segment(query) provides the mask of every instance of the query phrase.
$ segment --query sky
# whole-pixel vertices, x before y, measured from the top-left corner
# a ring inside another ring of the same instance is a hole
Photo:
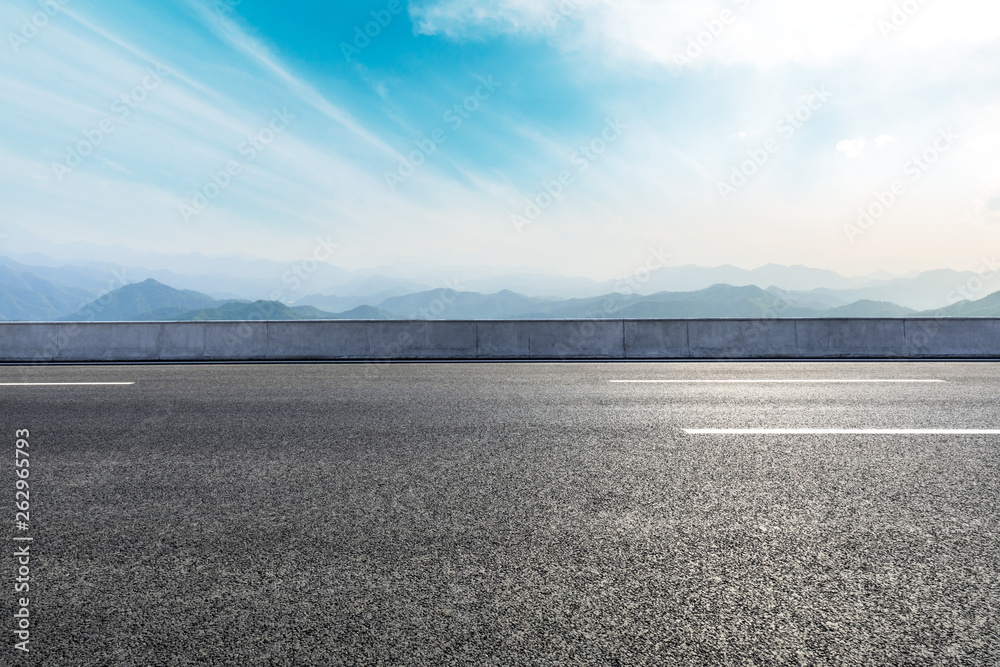
[[[0,255],[5,239],[30,238],[42,254],[48,244],[85,242],[146,252],[226,254],[290,261],[336,245],[330,261],[349,270],[390,264],[491,266],[611,279],[666,255],[673,265],[804,264],[852,275],[947,268],[973,270],[1000,250],[1000,5],[990,0],[845,0],[835,3],[794,0],[441,0],[275,3],[268,0],[177,0],[147,4],[112,0],[0,0]]]

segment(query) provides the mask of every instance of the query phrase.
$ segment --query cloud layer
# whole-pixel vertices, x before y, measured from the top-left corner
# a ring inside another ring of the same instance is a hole
[[[208,1],[109,8],[94,0],[73,0],[21,43],[8,37],[0,56],[0,100],[6,115],[0,134],[0,228],[27,227],[51,241],[82,239],[171,252],[238,253],[283,259],[308,255],[317,237],[334,234],[343,251],[337,261],[354,268],[395,261],[536,267],[607,278],[630,273],[652,247],[665,247],[679,263],[756,265],[804,263],[852,272],[975,265],[982,250],[1000,247],[1000,193],[996,155],[1000,154],[999,6],[983,1],[806,3],[778,0],[655,2],[648,0],[419,0],[385,26],[376,23],[385,1],[334,8],[311,0],[295,7],[219,12]],[[907,190],[859,237],[844,232],[897,179]],[[39,8],[31,0],[0,3],[0,22],[16,37]],[[946,151],[932,152],[942,130],[958,136]],[[363,44],[347,59],[342,44]],[[830,91],[817,105],[816,90]],[[609,124],[623,129],[605,137]]]

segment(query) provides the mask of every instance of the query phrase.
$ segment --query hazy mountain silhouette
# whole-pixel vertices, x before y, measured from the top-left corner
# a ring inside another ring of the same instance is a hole
[[[931,316],[954,317],[1000,317],[1000,292],[996,292],[981,299],[973,301],[965,300],[957,302],[947,307],[927,312],[923,314]]]
[[[781,283],[804,287],[820,282],[839,284],[864,282],[821,270],[771,265],[750,271],[729,267],[669,267],[652,272],[640,293],[618,280],[613,285],[569,278],[558,280],[562,288],[586,291],[603,285],[605,291],[582,297],[537,297],[506,289],[486,293],[474,290],[426,289],[410,292],[406,289],[423,286],[421,282],[373,273],[352,273],[338,269],[329,274],[345,280],[341,285],[362,294],[317,294],[296,300],[271,301],[214,297],[198,290],[180,289],[152,278],[121,287],[97,300],[95,296],[126,276],[104,263],[85,266],[30,266],[0,257],[0,320],[86,320],[128,321],[194,319],[261,319],[260,309],[268,310],[270,319],[458,319],[745,317],[901,317],[909,315],[954,316],[1000,316],[994,295],[978,301],[955,302],[960,289],[970,283],[971,272],[928,271],[909,278],[873,279],[863,286],[846,289],[824,288],[784,290]],[[716,284],[697,289],[645,292],[659,280],[690,285],[717,276],[727,276],[737,281],[752,279],[777,283],[764,289],[757,285]],[[273,270],[277,264],[252,261],[247,266]],[[208,265],[207,258],[190,259],[199,269]],[[503,279],[499,277],[465,283],[480,285]],[[520,281],[538,275],[519,274]]]
[[[71,315],[59,318],[68,321],[126,321],[172,319],[179,314],[201,309],[214,308],[224,303],[201,293],[188,290],[178,290],[151,279],[142,282],[125,286],[115,290],[102,297],[91,302]]]
[[[667,291],[678,292],[698,291],[717,284],[725,284],[738,287],[742,286],[775,287],[784,290],[796,290],[805,291],[822,288],[833,289],[854,289],[872,282],[872,278],[847,278],[833,271],[811,268],[803,266],[786,266],[770,264],[756,269],[748,270],[729,265],[714,267],[702,267],[691,265],[659,268],[651,272],[647,281],[641,284],[639,291],[645,294]]]
[[[871,317],[904,317],[914,314],[914,310],[887,302],[867,300],[861,300],[850,304],[822,311],[822,317],[843,317],[848,318]]]
[[[56,286],[88,291],[91,297],[127,282],[139,282],[150,278],[180,290],[195,291],[222,301],[266,299],[311,306],[330,312],[342,312],[363,305],[375,306],[390,298],[408,296],[448,285],[460,292],[495,294],[507,291],[529,298],[554,299],[591,298],[617,291],[650,295],[665,292],[694,292],[719,284],[758,287],[781,293],[791,304],[821,311],[865,300],[889,302],[917,310],[943,308],[956,301],[955,290],[969,283],[977,274],[947,270],[930,271],[903,278],[880,273],[849,278],[832,271],[801,266],[768,265],[749,270],[727,265],[714,267],[672,266],[653,270],[644,279],[599,281],[590,278],[562,276],[544,271],[507,270],[501,267],[428,267],[415,264],[399,264],[352,271],[324,262],[285,262],[236,256],[214,257],[194,253],[186,255],[138,254],[121,249],[113,254],[114,262],[52,257],[34,252],[18,255],[18,261],[0,257],[0,262],[16,273],[30,272]],[[107,249],[86,247],[97,257],[108,259]],[[0,304],[0,317],[19,316],[17,309],[6,313]],[[65,317],[79,308],[79,304],[58,314]],[[18,295],[8,288],[9,300],[17,300]],[[72,245],[59,249],[66,254]]]
[[[377,306],[382,310],[390,312],[404,319],[509,319],[543,306],[546,300],[527,297],[507,290],[488,295],[472,292],[458,292],[446,289],[438,289],[409,295],[387,299]]]
[[[118,321],[177,320],[206,321],[210,320],[401,319],[461,319],[692,318],[855,317],[902,317],[912,315],[947,316],[1000,316],[1000,292],[975,302],[963,301],[943,309],[920,312],[884,301],[861,300],[832,308],[808,308],[784,298],[780,291],[748,286],[717,285],[701,290],[686,292],[665,292],[649,295],[627,295],[612,293],[593,298],[548,300],[528,297],[509,291],[487,294],[439,289],[386,299],[376,306],[366,305],[336,313],[309,306],[291,306],[275,301],[219,301],[191,290],[177,290],[151,279],[121,288],[64,319]]]
[[[899,278],[878,282],[862,288],[843,290],[834,290],[823,288],[804,292],[800,291],[790,293],[789,298],[799,302],[805,298],[820,299],[824,298],[838,300],[844,305],[860,300],[885,301],[916,310],[927,310],[941,308],[955,301],[958,289],[964,286],[972,279],[978,279],[977,274],[970,272],[959,272],[951,270],[936,270],[921,273],[911,278]]]
[[[52,320],[69,311],[78,308],[94,295],[88,291],[55,284],[30,272],[16,272],[8,265],[0,264],[0,320],[19,320],[23,321],[40,320]]]
[[[257,301],[255,302],[230,302],[218,307],[179,314],[165,319],[183,321],[239,321],[262,320],[329,320],[333,319],[380,320],[396,319],[395,315],[370,306],[361,306],[339,314],[321,310],[311,306],[289,306],[280,302],[270,301]]]
[[[214,307],[174,314],[159,318],[160,319],[186,321],[236,321],[259,320],[290,320],[331,319],[333,314],[308,306],[290,307],[280,302],[259,300],[254,302],[233,301]]]
[[[365,305],[334,315],[332,319],[355,320],[388,320],[399,319],[397,315],[381,309]]]
[[[788,317],[817,315],[815,311],[788,305],[774,294],[754,286],[736,287],[728,285],[716,285],[703,290],[687,292],[663,292],[651,295],[625,295],[613,293],[594,298],[559,301],[542,304],[532,310],[521,313],[517,317],[528,319],[545,318],[565,319],[570,318],[686,318],[709,317]]]
[[[0,266],[8,268],[11,272],[22,275],[29,273],[56,286],[77,291],[82,294],[93,297],[133,281],[112,265],[99,265],[87,267],[69,265],[49,266],[27,265],[5,257],[0,257]],[[73,306],[78,308],[83,300]]]

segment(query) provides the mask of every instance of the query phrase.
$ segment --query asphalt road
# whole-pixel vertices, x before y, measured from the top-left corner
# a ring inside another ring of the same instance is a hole
[[[0,367],[0,382],[135,382],[129,385],[0,386],[2,497],[14,498],[15,429],[30,429],[30,529],[9,534],[3,568],[4,636],[0,664],[67,665],[521,665],[756,665],[1000,665],[1000,434],[689,434],[687,429],[1000,429],[1000,363],[582,363],[578,364],[470,364]],[[13,537],[31,535],[30,654],[14,650]],[[940,380],[944,382],[851,382],[872,379]],[[667,383],[620,383],[615,380],[674,380]]]

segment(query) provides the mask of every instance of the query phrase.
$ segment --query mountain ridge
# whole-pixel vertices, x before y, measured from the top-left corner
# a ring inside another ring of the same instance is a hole
[[[342,312],[331,312],[307,305],[291,305],[276,301],[219,300],[190,290],[178,290],[151,279],[125,286],[95,301],[62,321],[198,321],[340,319],[460,320],[465,319],[507,320],[520,319],[620,319],[850,317],[968,316],[1000,317],[1000,291],[981,300],[960,302],[938,311],[916,311],[890,302],[862,300],[830,308],[807,308],[785,299],[780,291],[750,286],[715,285],[705,289],[686,292],[662,292],[650,295],[610,293],[588,298],[552,300],[529,297],[507,290],[491,294],[438,289],[385,299],[376,305],[364,304]]]

